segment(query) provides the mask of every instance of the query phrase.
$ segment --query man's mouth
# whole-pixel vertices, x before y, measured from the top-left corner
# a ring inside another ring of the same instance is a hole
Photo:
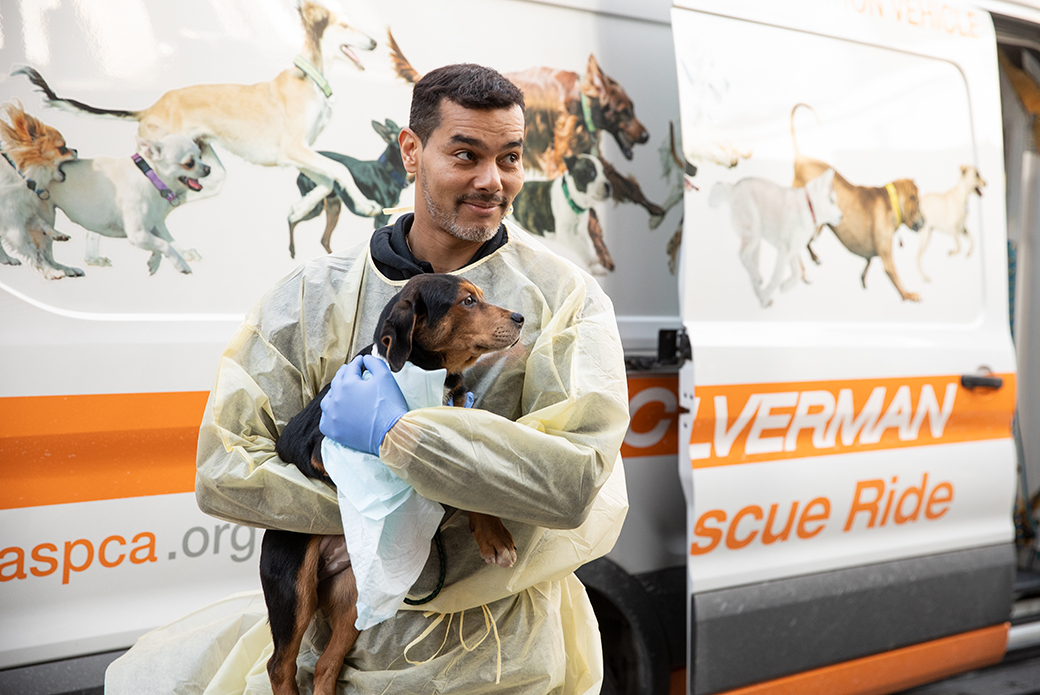
[[[178,178],[184,185],[193,191],[202,191],[202,186],[198,180],[190,177],[183,176]]]
[[[472,197],[464,197],[457,200],[459,205],[464,204],[476,209],[477,212],[481,212],[485,214],[489,214],[498,208],[504,208],[508,205],[508,201],[504,198],[500,197],[480,198]]]

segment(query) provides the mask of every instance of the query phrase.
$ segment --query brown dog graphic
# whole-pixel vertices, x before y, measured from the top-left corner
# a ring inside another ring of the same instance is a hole
[[[892,253],[893,236],[902,223],[916,232],[925,222],[919,208],[919,197],[916,184],[911,179],[900,179],[879,187],[854,186],[836,171],[833,184],[837,197],[837,204],[842,212],[842,222],[830,228],[846,248],[868,261],[860,280],[865,288],[866,273],[874,256],[880,257],[887,273],[903,300],[920,301],[920,295],[906,290],[899,277],[894,264]],[[806,157],[798,150],[794,129],[794,115],[798,107],[813,108],[800,102],[792,108],[790,119],[791,133],[795,154],[793,187],[800,187],[833,167],[822,161]],[[808,248],[814,261],[819,262],[809,242]]]

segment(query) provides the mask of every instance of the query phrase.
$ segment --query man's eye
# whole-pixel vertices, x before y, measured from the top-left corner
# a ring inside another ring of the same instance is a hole
[[[475,158],[471,152],[467,151],[459,151],[456,156],[467,161],[473,161]]]
[[[511,153],[505,157],[507,161],[512,164],[518,164],[521,160],[521,155],[516,153]]]

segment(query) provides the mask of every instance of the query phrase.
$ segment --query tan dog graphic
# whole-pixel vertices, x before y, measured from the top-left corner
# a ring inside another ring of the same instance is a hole
[[[246,161],[263,166],[287,166],[296,168],[318,185],[291,207],[288,218],[291,225],[301,220],[332,191],[334,182],[350,193],[360,214],[372,216],[383,209],[361,193],[347,168],[340,163],[317,153],[311,146],[331,117],[331,91],[321,74],[327,57],[342,56],[348,58],[360,69],[364,69],[354,49],[374,50],[375,41],[352,27],[323,6],[313,2],[303,2],[299,9],[306,36],[301,60],[271,81],[252,85],[223,84],[195,85],[167,92],[152,106],[139,111],[101,109],[57,96],[36,70],[26,67],[17,68],[11,74],[24,74],[42,92],[50,105],[77,113],[83,113],[139,122],[140,137],[157,140],[168,134],[184,135],[198,143],[203,153],[203,159],[213,170],[212,191],[223,177],[224,169],[209,143],[215,142]]]
[[[902,223],[917,232],[925,222],[919,208],[917,185],[911,179],[901,179],[879,187],[854,186],[836,171],[834,178],[834,189],[837,195],[837,204],[842,212],[842,222],[837,225],[828,225],[846,248],[867,261],[860,281],[866,287],[865,277],[874,256],[880,257],[887,274],[903,300],[920,301],[920,295],[905,289],[895,268],[892,253],[893,236]],[[793,106],[790,117],[791,133],[795,154],[793,186],[800,187],[833,167],[824,162],[803,156],[798,149],[794,128],[794,114],[799,107],[813,109],[802,103]],[[819,262],[810,245],[810,253],[814,261]]]
[[[982,191],[986,184],[974,166],[962,165],[960,178],[955,186],[944,193],[932,193],[921,195],[920,206],[924,219],[924,224],[920,231],[920,239],[917,260],[918,266],[925,281],[931,281],[923,269],[922,258],[934,231],[950,234],[955,242],[955,248],[948,253],[952,256],[960,253],[962,236],[968,243],[967,257],[971,255],[975,243],[965,228],[968,206],[968,197],[973,192],[981,197]]]

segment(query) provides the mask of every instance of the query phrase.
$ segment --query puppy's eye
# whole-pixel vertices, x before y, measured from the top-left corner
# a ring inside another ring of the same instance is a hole
[[[195,164],[195,162],[194,158],[190,158],[182,165],[186,169],[190,169],[194,168]]]
[[[58,152],[63,155],[69,153],[69,151],[67,147],[63,145],[58,148]]]
[[[463,306],[469,307],[473,306],[477,304],[477,299],[472,295],[468,295],[462,302]]]

